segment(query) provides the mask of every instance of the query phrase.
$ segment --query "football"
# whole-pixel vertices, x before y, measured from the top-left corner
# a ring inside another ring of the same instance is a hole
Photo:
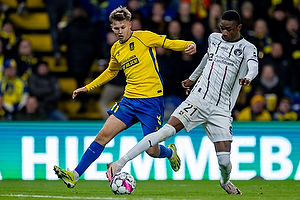
[[[121,195],[126,194],[130,194],[134,191],[136,186],[136,182],[133,176],[130,174],[126,172],[120,172],[116,174],[115,175],[112,180],[110,184],[111,189],[115,194],[119,194]]]

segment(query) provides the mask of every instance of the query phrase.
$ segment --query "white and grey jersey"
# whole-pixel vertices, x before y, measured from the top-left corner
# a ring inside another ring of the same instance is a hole
[[[198,100],[204,99],[210,103],[227,110],[232,110],[240,91],[239,78],[246,78],[252,81],[258,73],[258,67],[257,50],[255,46],[243,38],[234,42],[228,42],[222,39],[222,33],[212,33],[208,39],[208,48],[206,58],[206,62],[201,62],[198,68],[199,68],[196,76],[201,74],[201,75],[193,89],[191,95],[196,95]],[[197,71],[196,69],[193,75]]]

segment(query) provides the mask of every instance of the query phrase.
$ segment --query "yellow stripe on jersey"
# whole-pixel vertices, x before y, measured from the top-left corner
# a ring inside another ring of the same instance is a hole
[[[159,35],[149,31],[134,31],[128,40],[122,43],[119,41],[115,42],[111,49],[111,56],[108,68],[97,78],[89,84],[85,86],[89,91],[108,82],[116,76],[119,70],[123,69],[126,77],[127,84],[125,88],[124,96],[128,98],[149,98],[161,96],[163,95],[163,83],[159,71],[158,63],[157,63],[155,47],[161,47],[178,51],[182,51],[186,49],[189,44],[194,42],[190,41],[176,40],[168,40],[165,35]]]

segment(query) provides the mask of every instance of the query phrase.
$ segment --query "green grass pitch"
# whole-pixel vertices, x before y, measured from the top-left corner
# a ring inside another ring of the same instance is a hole
[[[214,200],[239,199],[248,200],[258,199],[262,200],[267,199],[273,200],[282,199],[286,199],[290,200],[295,199],[300,199],[300,182],[292,180],[278,181],[253,180],[245,181],[232,181],[243,193],[243,195],[228,195],[219,185],[218,181],[201,180],[195,181],[189,180],[177,181],[173,180],[159,181],[152,180],[144,181],[137,181],[137,186],[135,191],[130,195],[115,195],[110,189],[108,181],[90,181],[80,180],[77,184],[75,188],[71,189],[67,188],[60,179],[56,181],[38,180],[33,181],[11,180],[0,180],[0,200],[11,200],[15,199],[30,200],[77,199],[145,199],[159,199],[164,200],[187,199]]]

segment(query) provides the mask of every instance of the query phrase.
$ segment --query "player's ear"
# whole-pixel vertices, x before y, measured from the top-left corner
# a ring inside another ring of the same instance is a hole
[[[237,27],[238,31],[240,31],[242,27],[242,24],[239,24]]]

